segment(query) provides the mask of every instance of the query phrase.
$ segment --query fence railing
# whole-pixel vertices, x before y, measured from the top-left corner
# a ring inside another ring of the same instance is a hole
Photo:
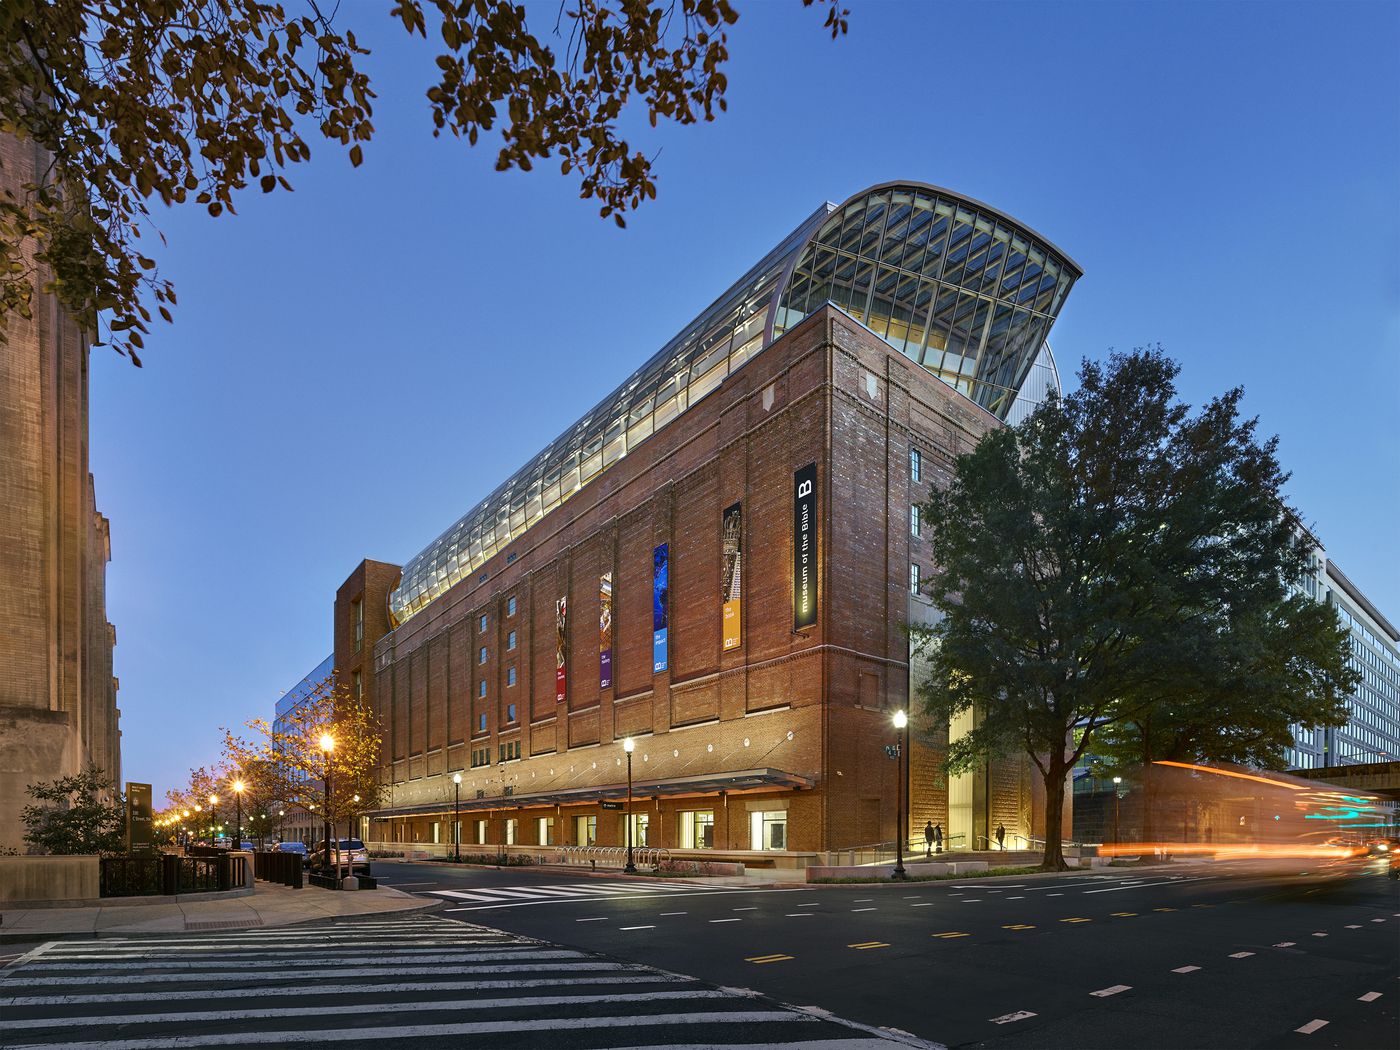
[[[296,889],[303,889],[303,859],[299,853],[260,851],[253,853],[255,879],[278,883]]]
[[[167,895],[196,892],[225,891],[243,885],[243,858],[228,855],[208,857],[182,857],[171,853],[146,857],[104,857],[99,860],[99,894],[102,898]]]

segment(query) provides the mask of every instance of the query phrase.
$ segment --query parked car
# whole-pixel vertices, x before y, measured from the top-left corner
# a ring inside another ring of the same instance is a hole
[[[308,847],[303,843],[299,841],[290,841],[277,844],[274,848],[275,852],[298,854],[302,859],[303,867],[309,866],[310,858]]]
[[[367,849],[362,841],[357,839],[342,839],[332,843],[330,851],[330,859],[332,866],[344,867],[348,864],[354,873],[370,874],[370,862]],[[326,842],[322,841],[314,846],[311,851],[314,863],[322,864],[326,855]]]

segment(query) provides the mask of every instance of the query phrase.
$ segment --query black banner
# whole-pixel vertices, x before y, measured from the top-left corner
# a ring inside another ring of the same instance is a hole
[[[816,484],[817,468],[815,462],[796,471],[794,475],[793,582],[794,628],[798,630],[814,625],[817,618],[818,529]]]

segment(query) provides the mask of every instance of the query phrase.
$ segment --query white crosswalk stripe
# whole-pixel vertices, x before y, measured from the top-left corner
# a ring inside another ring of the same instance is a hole
[[[63,1047],[72,1050],[154,1050],[207,1047],[340,1045],[371,1047],[387,1042],[448,1044],[468,1050],[548,1045],[563,1050],[595,1046],[824,1047],[830,1050],[884,1050],[892,1044],[880,1034],[777,1004],[747,992],[709,987],[691,978],[471,925],[423,915],[390,922],[335,921],[319,927],[232,931],[217,937],[205,934],[48,943],[0,975],[0,1047]]]

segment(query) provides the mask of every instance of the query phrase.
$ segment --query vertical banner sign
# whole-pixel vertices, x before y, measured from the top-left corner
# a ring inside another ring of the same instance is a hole
[[[609,689],[612,685],[613,616],[612,605],[612,572],[605,572],[600,577],[599,593],[600,603],[599,621],[600,661],[600,689]]]
[[[126,793],[126,815],[127,821],[126,834],[128,851],[137,854],[148,854],[154,851],[152,835],[152,785],[128,782]]]
[[[653,674],[668,670],[669,567],[668,558],[668,544],[662,544],[654,549],[653,585]]]
[[[564,703],[567,696],[566,644],[567,630],[567,597],[560,597],[556,604],[556,703]]]
[[[737,503],[724,510],[722,522],[722,578],[721,583],[722,607],[722,646],[724,651],[735,649],[741,645],[742,507]]]
[[[817,615],[817,596],[818,536],[817,526],[816,463],[798,469],[794,474],[793,583],[794,629],[802,629],[815,624]]]

